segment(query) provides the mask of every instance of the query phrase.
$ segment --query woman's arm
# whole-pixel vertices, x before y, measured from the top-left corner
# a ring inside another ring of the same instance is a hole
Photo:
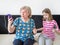
[[[35,27],[33,30],[34,35],[35,34],[37,33],[37,29]]]
[[[12,26],[13,20],[11,17],[9,20],[8,18],[8,29],[9,33],[13,33],[15,29],[15,26],[13,24]]]

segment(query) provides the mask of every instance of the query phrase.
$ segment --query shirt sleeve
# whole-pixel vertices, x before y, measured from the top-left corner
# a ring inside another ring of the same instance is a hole
[[[32,22],[32,27],[35,28],[35,23],[33,19],[32,18],[31,24]]]
[[[56,30],[59,30],[59,27],[56,21],[54,19],[54,28],[56,28]]]
[[[16,18],[13,22],[12,26],[13,24],[15,27],[18,26],[18,18]]]

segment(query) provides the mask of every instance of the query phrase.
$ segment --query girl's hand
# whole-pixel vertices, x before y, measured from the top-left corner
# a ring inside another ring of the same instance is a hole
[[[58,30],[55,30],[56,33],[60,35],[60,30],[56,31]]]
[[[59,29],[58,34],[60,34],[60,30]]]

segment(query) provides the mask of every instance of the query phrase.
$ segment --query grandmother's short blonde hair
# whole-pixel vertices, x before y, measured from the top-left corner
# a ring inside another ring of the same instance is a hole
[[[31,8],[28,6],[22,6],[24,7],[20,8],[20,11],[24,9],[26,9],[28,11],[29,15],[28,17],[31,18],[32,14],[31,16]]]

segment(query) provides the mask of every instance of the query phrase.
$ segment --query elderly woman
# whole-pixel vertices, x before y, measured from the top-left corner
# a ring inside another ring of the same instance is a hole
[[[34,38],[32,32],[35,33],[36,33],[35,24],[33,19],[31,19],[31,8],[27,6],[23,6],[20,10],[21,17],[16,18],[13,22],[13,19],[12,18],[8,19],[8,30],[10,33],[14,32],[15,29],[16,31],[16,35],[15,39],[13,43],[13,45],[33,45],[34,41]]]

